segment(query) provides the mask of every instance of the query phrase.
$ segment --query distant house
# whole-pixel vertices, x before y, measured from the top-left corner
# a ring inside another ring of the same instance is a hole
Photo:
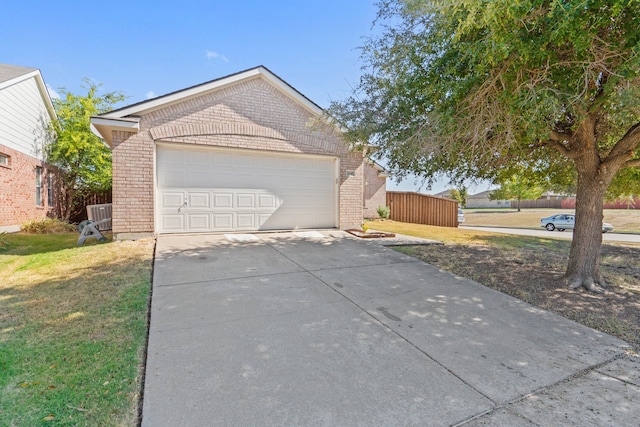
[[[443,191],[435,194],[433,196],[446,198],[454,200],[453,199],[451,192],[455,190],[456,189],[447,189]]]
[[[466,208],[511,208],[511,200],[489,200],[489,194],[494,190],[488,190],[483,192],[472,195],[467,196],[466,203]]]
[[[56,117],[53,105],[40,72],[36,69],[4,64],[0,64],[0,232],[5,231],[11,232],[19,230],[20,224],[28,220],[41,219],[54,212],[56,183],[58,179],[58,170],[43,161],[42,148],[50,141],[52,136],[48,130],[49,123]]]

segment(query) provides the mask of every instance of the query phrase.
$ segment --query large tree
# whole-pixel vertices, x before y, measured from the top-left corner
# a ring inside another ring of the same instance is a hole
[[[501,169],[516,164],[538,173],[565,171],[577,177],[576,225],[565,278],[570,286],[597,290],[597,284],[604,285],[599,269],[603,199],[612,182],[639,176],[625,171],[640,166],[640,2],[625,0],[449,0],[389,0],[379,3],[378,32],[362,45],[363,75],[352,96],[331,106],[331,113],[349,129],[347,136],[374,146],[376,155],[386,157],[391,170],[399,175],[410,171],[431,180],[443,172],[456,182],[468,178],[495,179]]]
[[[47,161],[59,167],[63,172],[64,193],[62,197],[61,218],[68,220],[78,199],[83,194],[111,190],[111,152],[104,144],[101,139],[91,132],[90,125],[90,117],[112,110],[115,104],[125,99],[124,95],[120,92],[110,92],[103,95],[97,94],[100,85],[96,84],[86,78],[82,87],[87,91],[87,95],[76,95],[63,89],[59,90],[63,98],[53,100],[58,119],[51,124],[56,139],[44,149]]]

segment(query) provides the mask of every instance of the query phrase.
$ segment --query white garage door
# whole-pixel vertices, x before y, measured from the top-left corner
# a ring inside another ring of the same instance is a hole
[[[188,147],[172,145],[157,145],[157,176],[156,219],[157,230],[161,233],[178,233],[310,228],[334,228],[337,222],[336,181],[336,159],[330,157],[274,154],[265,152]]]

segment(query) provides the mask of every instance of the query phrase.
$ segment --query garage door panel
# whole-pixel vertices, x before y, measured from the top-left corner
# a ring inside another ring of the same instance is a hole
[[[161,194],[161,209],[178,209],[184,204],[184,200],[185,196],[183,192],[174,192],[166,191]]]
[[[213,192],[213,208],[227,209],[231,209],[233,206],[233,193],[229,192],[223,193],[219,193]]]
[[[237,213],[236,216],[236,228],[240,230],[253,230],[257,229],[256,220],[256,215],[247,213]]]
[[[196,231],[206,231],[210,230],[210,214],[188,214],[188,229]]]
[[[276,229],[313,228],[334,227],[337,214],[335,175],[335,158],[318,158],[260,152],[252,153],[210,148],[188,147],[178,150],[159,145],[157,151],[158,189],[157,204],[158,228],[160,233]]]
[[[236,196],[236,203],[235,207],[239,209],[251,209],[256,207],[255,202],[255,194],[251,193],[238,193]]]
[[[277,200],[275,196],[271,194],[260,194],[259,196],[258,203],[258,207],[262,209],[267,208],[276,208],[277,206]]]
[[[165,232],[180,232],[185,230],[184,224],[184,215],[179,214],[177,215],[166,214],[162,216],[162,227]]]
[[[188,202],[187,207],[194,209],[210,209],[210,192],[188,192]]]
[[[213,231],[228,231],[233,230],[233,213],[225,213],[223,214],[213,214]]]

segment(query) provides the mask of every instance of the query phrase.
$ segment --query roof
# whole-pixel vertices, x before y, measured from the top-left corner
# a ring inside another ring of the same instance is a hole
[[[38,87],[41,96],[52,119],[56,119],[57,116],[47,88],[39,69],[5,64],[0,64],[0,90],[29,79],[30,78],[34,78]]]
[[[313,114],[322,114],[324,110],[267,68],[263,66],[259,66],[242,71],[154,98],[126,106],[91,118],[92,131],[106,141],[111,146],[111,130],[139,131],[139,117],[150,112],[170,106],[241,82],[257,78],[264,78],[303,107]]]
[[[37,69],[25,67],[6,64],[0,64],[0,84],[7,82],[16,78],[38,71]]]

